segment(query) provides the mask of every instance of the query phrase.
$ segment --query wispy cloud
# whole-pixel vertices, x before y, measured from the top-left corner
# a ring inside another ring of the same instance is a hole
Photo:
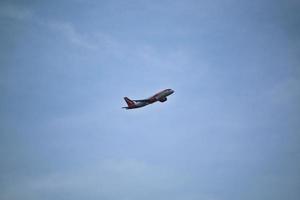
[[[45,23],[51,30],[56,32],[64,37],[70,42],[75,45],[86,48],[90,49],[94,49],[97,47],[87,38],[89,38],[87,34],[81,33],[77,30],[76,29],[72,24],[68,22],[58,21],[51,21],[47,23]]]
[[[12,4],[8,4],[0,7],[0,16],[6,17],[11,19],[23,21],[28,20],[30,24],[35,24],[42,29],[47,29],[59,37],[63,38],[63,40],[79,48],[82,48],[99,52],[105,52],[114,57],[130,64],[138,68],[142,66],[145,69],[159,68],[163,70],[181,73],[189,64],[190,56],[189,58],[188,53],[183,50],[178,49],[166,50],[154,44],[148,43],[137,43],[133,46],[126,41],[100,30],[97,30],[92,32],[79,28],[72,22],[64,20],[57,20],[50,18],[44,18],[38,15],[32,10],[28,8],[17,6]]]
[[[13,5],[5,4],[0,6],[0,16],[2,17],[11,19],[16,20],[27,20],[32,18],[33,16],[33,11],[27,8],[14,6]]]
[[[30,200],[40,199],[46,196],[51,197],[59,196],[65,198],[72,196],[76,199],[88,198],[117,199],[167,199],[165,198],[177,199],[177,191],[184,187],[188,180],[186,176],[177,173],[163,167],[152,165],[136,160],[110,160],[108,161],[100,162],[92,166],[91,166],[77,170],[47,175],[42,177],[30,178],[19,183],[17,187],[8,188],[0,195],[5,199],[32,199]]]
[[[67,41],[77,46],[90,49],[95,49],[97,45],[94,45],[92,40],[90,39],[90,35],[84,32],[79,32],[76,28],[71,22],[63,21],[59,21],[51,19],[44,19],[36,14],[32,9],[12,4],[5,4],[0,6],[0,17],[6,18],[12,20],[17,20],[21,22],[27,21],[32,24],[35,24],[43,28],[49,29],[54,32],[62,36]]]

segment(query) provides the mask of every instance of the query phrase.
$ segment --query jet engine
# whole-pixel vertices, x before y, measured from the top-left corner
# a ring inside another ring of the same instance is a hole
[[[165,97],[158,100],[161,102],[163,102],[167,101],[167,98]]]

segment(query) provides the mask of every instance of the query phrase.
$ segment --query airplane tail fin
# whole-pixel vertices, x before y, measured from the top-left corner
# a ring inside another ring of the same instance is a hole
[[[126,102],[128,106],[128,107],[132,107],[135,106],[135,102],[127,97],[124,97],[124,99]]]

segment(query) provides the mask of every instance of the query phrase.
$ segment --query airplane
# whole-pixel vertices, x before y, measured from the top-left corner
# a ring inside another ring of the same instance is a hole
[[[126,102],[128,106],[129,107],[123,107],[121,108],[129,109],[133,109],[143,107],[147,105],[151,104],[158,101],[163,102],[167,101],[167,96],[168,96],[174,93],[174,90],[170,89],[166,89],[162,91],[161,91],[150,97],[146,99],[136,100],[132,100],[127,97],[124,97],[124,99]]]

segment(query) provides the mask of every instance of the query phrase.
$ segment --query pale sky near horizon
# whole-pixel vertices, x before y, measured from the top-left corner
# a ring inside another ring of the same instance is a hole
[[[0,199],[7,200],[61,200],[93,199],[110,200],[199,200],[298,200],[300,195],[300,68],[300,2],[295,0],[257,0],[251,1],[225,0],[164,0],[142,1],[133,0],[41,1],[3,0],[0,4]],[[124,96],[136,99],[148,97],[165,88],[172,88],[176,92],[164,103],[157,103],[137,110],[124,110]]]

